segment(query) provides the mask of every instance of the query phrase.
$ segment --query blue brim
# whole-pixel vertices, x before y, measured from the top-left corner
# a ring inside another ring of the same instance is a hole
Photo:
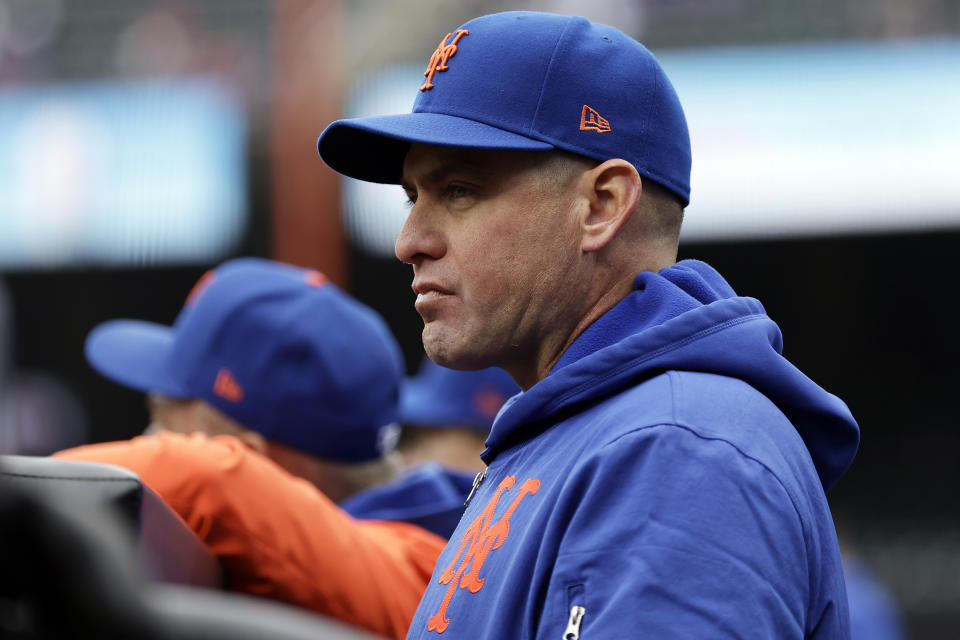
[[[173,330],[167,326],[136,320],[119,319],[106,322],[94,328],[85,341],[85,355],[91,366],[104,376],[122,385],[144,392],[158,392],[172,397],[185,398],[190,396],[174,381],[167,368],[168,355],[173,345]]]
[[[486,433],[489,429],[489,425],[484,423],[483,419],[476,415],[472,407],[464,406],[462,398],[451,397],[443,401],[438,400],[437,390],[432,380],[408,379],[401,387],[399,409],[399,419],[402,424],[434,428],[467,427]]]
[[[554,145],[469,119],[437,113],[407,113],[407,114],[338,120],[330,124],[319,137],[317,144],[320,156],[332,169],[344,175],[366,181],[387,184],[401,184],[403,162],[411,143],[486,149],[541,151],[555,149]]]

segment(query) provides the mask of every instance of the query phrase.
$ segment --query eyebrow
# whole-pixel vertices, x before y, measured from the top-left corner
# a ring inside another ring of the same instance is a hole
[[[442,162],[436,167],[425,174],[422,179],[422,183],[429,186],[438,183],[442,182],[452,174],[465,173],[484,176],[490,176],[496,174],[496,169],[492,168],[487,165],[467,160],[458,160],[450,162]],[[410,191],[415,189],[411,181],[404,176],[401,181],[401,185],[404,190]]]

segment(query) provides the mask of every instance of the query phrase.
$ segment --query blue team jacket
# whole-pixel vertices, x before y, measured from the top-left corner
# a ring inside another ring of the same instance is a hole
[[[709,638],[818,639],[849,638],[849,622],[841,559],[825,492],[847,469],[858,447],[859,429],[844,403],[815,384],[782,356],[781,333],[757,300],[737,296],[719,274],[703,262],[685,261],[656,273],[639,273],[632,293],[592,325],[575,342],[545,379],[507,402],[496,419],[483,456],[489,468],[440,559],[411,626],[407,639],[540,639]]]
[[[449,538],[456,527],[464,510],[464,504],[474,481],[474,475],[446,468],[434,463],[428,463],[404,473],[394,482],[376,486],[353,495],[340,503],[340,507],[356,518],[410,522],[431,531],[444,538]]]

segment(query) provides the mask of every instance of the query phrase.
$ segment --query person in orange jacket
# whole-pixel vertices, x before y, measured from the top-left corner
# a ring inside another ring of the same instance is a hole
[[[132,470],[178,512],[222,563],[226,588],[276,599],[331,616],[389,637],[403,638],[445,539],[409,522],[358,519],[337,506],[336,502],[399,477],[395,452],[397,408],[403,361],[398,346],[381,318],[316,272],[261,259],[245,258],[226,262],[199,280],[172,327],[135,320],[112,320],[96,327],[86,339],[86,357],[93,367],[116,382],[147,393],[151,419],[148,434],[128,441],[94,444],[58,452],[56,457],[116,464]]]

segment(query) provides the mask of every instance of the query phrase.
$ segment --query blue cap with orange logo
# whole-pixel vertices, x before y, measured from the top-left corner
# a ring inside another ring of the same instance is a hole
[[[691,157],[689,135],[683,110],[673,87],[656,59],[644,46],[613,27],[589,22],[585,18],[518,10],[479,17],[444,36],[430,59],[411,114],[338,120],[328,126],[317,141],[320,155],[331,168],[348,176],[372,182],[400,184],[404,157],[411,143],[491,149],[540,150],[560,149],[601,161],[619,157],[632,163],[641,176],[651,179],[677,195],[685,205],[689,201]]]
[[[241,258],[228,261],[201,277],[172,326],[127,319],[112,320],[95,327],[86,340],[85,351],[89,363],[106,377],[137,390],[206,401],[244,426],[272,440],[326,459],[352,462],[374,459],[395,442],[399,387],[404,372],[401,351],[385,322],[371,309],[344,293],[318,272],[258,258]]]
[[[498,412],[507,399],[520,392],[520,388],[504,370],[495,367],[474,371],[460,371],[442,367],[425,357],[416,375],[406,379],[401,387],[400,420],[404,424],[429,427],[468,427],[485,432],[489,430]]]

